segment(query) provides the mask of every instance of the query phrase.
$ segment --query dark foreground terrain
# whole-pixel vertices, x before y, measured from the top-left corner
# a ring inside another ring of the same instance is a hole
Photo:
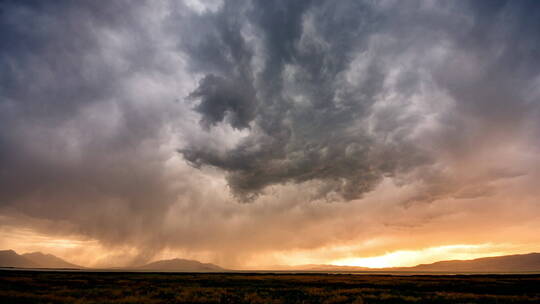
[[[0,303],[540,303],[540,275],[427,275],[405,276],[341,274],[255,274],[231,273],[198,274],[164,273],[72,272],[20,271],[0,271]]]

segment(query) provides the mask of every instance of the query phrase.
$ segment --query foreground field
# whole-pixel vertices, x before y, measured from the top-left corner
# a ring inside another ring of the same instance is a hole
[[[534,275],[417,276],[364,275],[346,274],[239,274],[121,273],[17,271],[0,271],[0,303],[540,303],[540,275]]]

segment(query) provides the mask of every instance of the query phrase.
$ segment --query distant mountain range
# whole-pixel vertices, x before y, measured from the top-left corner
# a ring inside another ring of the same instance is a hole
[[[303,265],[279,265],[267,266],[262,269],[254,267],[249,268],[248,270],[252,270],[279,271],[312,271],[316,272],[325,271],[342,271],[346,272],[355,271],[366,271],[373,270],[372,268],[356,266],[342,266],[326,264],[305,264]]]
[[[540,271],[540,253],[530,253],[528,254],[523,254],[491,257],[479,258],[471,260],[458,260],[442,261],[429,264],[422,264],[412,267],[389,268],[394,271],[421,271],[444,272],[517,272]]]
[[[170,260],[162,260],[154,262],[144,265],[132,268],[132,269],[136,270],[149,271],[167,271],[176,272],[174,271],[183,272],[221,272],[226,271],[225,269],[213,264],[207,263],[203,263],[196,261],[192,260],[180,259],[172,259]]]
[[[11,250],[4,250],[0,252],[0,267],[34,268],[63,268],[78,269],[85,268],[68,262],[62,259],[50,254],[44,254],[40,252],[36,252],[19,255],[15,251]]]
[[[0,267],[29,268],[44,268],[67,269],[84,269],[84,267],[73,264],[53,255],[39,252],[28,253],[20,255],[12,250],[2,250],[0,253]],[[170,260],[162,260],[139,266],[133,267],[115,268],[115,270],[138,271],[191,272],[221,272],[227,270],[213,264],[200,262],[192,260],[180,259],[172,259]]]
[[[319,265],[314,264],[293,266],[276,266],[267,270],[290,271],[340,271],[344,272],[353,271],[388,271],[397,272],[401,271],[414,272],[525,272],[540,271],[540,253],[523,254],[481,258],[470,260],[460,260],[442,261],[429,264],[422,264],[411,267],[381,268],[376,269],[370,268],[351,266]],[[4,250],[0,252],[0,267],[33,268],[44,268],[85,269],[83,267],[70,263],[53,255],[36,252],[19,255],[14,250]],[[115,268],[115,270],[138,271],[183,272],[223,272],[228,270],[213,264],[183,259],[172,259],[168,260],[162,260],[139,266],[123,268]]]
[[[531,253],[527,254],[522,254],[502,256],[480,258],[469,260],[457,260],[441,261],[429,264],[421,264],[416,266],[408,267],[376,268],[371,268],[352,266],[316,265],[302,265],[290,267],[285,267],[279,270],[319,271],[355,271],[398,272],[402,271],[413,272],[540,272],[540,253]]]

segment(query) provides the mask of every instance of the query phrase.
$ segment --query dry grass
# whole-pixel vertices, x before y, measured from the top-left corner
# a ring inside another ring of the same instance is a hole
[[[410,276],[330,274],[222,274],[138,273],[119,273],[0,271],[0,303],[362,303],[540,303],[540,275],[485,275],[463,276]]]

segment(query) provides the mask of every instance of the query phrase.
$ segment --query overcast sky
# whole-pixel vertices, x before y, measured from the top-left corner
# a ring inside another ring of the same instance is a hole
[[[233,267],[287,264],[328,263],[380,266],[406,265],[442,259],[540,251],[540,1],[391,1],[201,1],[1,1],[0,6],[0,249],[49,252],[85,266],[133,265],[161,258],[182,257]]]

